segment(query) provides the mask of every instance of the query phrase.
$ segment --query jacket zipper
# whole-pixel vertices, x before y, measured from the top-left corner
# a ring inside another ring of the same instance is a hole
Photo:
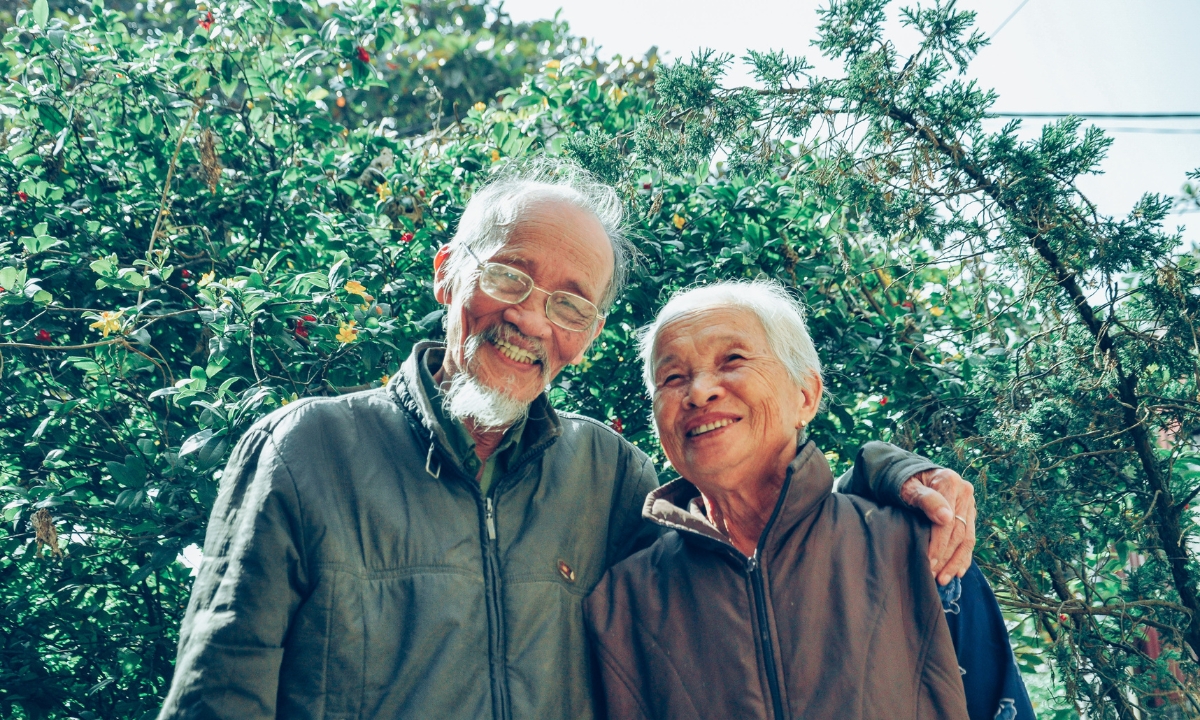
[[[484,497],[484,522],[487,539],[483,544],[483,553],[486,596],[490,629],[489,638],[489,648],[492,668],[493,714],[495,720],[508,720],[508,710],[506,658],[503,609],[500,597],[501,581],[499,567],[499,554],[495,521],[495,508],[491,495]]]
[[[750,578],[753,594],[768,685],[772,704],[774,720],[785,720],[770,632],[765,597],[765,584],[757,552],[747,562],[746,568]]]

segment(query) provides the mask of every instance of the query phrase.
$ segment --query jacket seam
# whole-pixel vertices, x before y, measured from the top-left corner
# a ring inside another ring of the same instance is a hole
[[[631,683],[628,677],[615,658],[609,653],[607,649],[597,643],[597,648],[601,661],[622,684],[636,703],[643,717],[648,718],[652,716],[641,695]]]
[[[922,709],[923,701],[929,689],[927,679],[928,675],[929,651],[939,628],[938,622],[945,622],[944,617],[938,617],[944,613],[939,604],[926,615],[933,615],[932,622],[926,622],[927,628],[916,666],[920,670],[916,678],[917,684],[915,695],[915,707],[917,717]]]
[[[265,440],[274,448],[275,462],[286,474],[291,486],[292,492],[295,498],[298,516],[296,519],[298,524],[296,529],[299,536],[297,546],[298,551],[302,554],[302,564],[308,576],[309,585],[313,584],[314,577],[310,563],[309,553],[306,539],[303,531],[305,513],[301,496],[295,477],[283,456],[282,450],[271,432]]]

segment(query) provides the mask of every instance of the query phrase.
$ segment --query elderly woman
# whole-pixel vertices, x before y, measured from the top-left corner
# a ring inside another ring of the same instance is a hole
[[[613,567],[584,605],[608,712],[611,718],[967,718],[968,712],[956,652],[926,555],[927,525],[912,514],[832,492],[833,478],[825,455],[804,436],[823,399],[820,364],[800,307],[778,284],[721,283],[685,291],[671,299],[642,338],[642,354],[658,434],[665,454],[682,477],[649,494],[643,516],[669,530],[651,547]],[[993,703],[987,717],[1003,717]]]

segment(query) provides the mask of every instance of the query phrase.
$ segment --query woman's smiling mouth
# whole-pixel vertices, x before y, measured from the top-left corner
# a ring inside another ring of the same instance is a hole
[[[739,421],[737,419],[727,418],[707,423],[690,430],[685,434],[689,437],[694,437],[705,434],[732,424]]]

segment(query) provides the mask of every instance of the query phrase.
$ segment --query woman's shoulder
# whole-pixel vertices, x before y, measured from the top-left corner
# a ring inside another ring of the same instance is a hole
[[[834,492],[826,501],[823,513],[832,533],[843,545],[855,538],[874,548],[902,551],[913,545],[926,546],[930,524],[925,518],[910,510],[881,505],[862,497]]]

